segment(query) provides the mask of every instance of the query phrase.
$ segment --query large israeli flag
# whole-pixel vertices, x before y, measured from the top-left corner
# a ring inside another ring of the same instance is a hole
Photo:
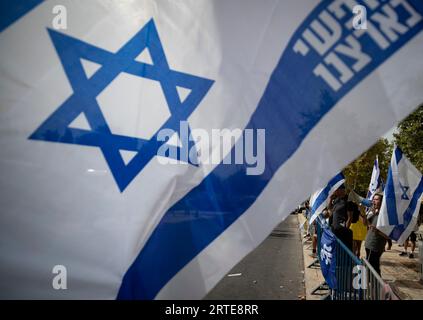
[[[324,188],[322,188],[314,193],[310,198],[311,214],[309,224],[311,225],[314,221],[322,212],[329,204],[330,195],[334,193],[345,181],[344,175],[340,172],[331,179]]]
[[[203,297],[235,264],[254,248],[305,198],[320,187],[423,101],[423,18],[423,2],[419,0],[360,1],[274,0],[246,0],[214,1],[204,0],[74,1],[2,0],[0,35],[0,297],[5,298],[187,299]],[[353,28],[353,10],[356,3],[367,6],[367,29]],[[228,128],[234,133],[230,143],[221,145],[218,139],[207,143],[214,130]]]
[[[378,219],[377,228],[394,240],[401,244],[405,241],[413,230],[417,222],[421,203],[421,199],[423,191],[423,179],[422,175],[406,157],[402,152],[399,147],[395,147],[391,160],[390,169],[389,167],[387,182],[385,187],[383,200]]]

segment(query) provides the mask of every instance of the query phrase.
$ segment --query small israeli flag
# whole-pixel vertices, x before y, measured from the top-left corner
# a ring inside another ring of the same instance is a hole
[[[418,215],[421,203],[420,199],[423,191],[423,180],[422,175],[403,154],[400,148],[395,147],[392,157],[387,180],[384,192],[384,196],[377,224],[377,228],[394,240],[401,244],[406,240],[417,223]]]
[[[310,199],[311,215],[309,223],[311,225],[318,216],[328,205],[329,198],[331,194],[339,188],[345,181],[344,175],[341,172],[336,175],[329,181],[325,187],[317,191],[312,195]]]
[[[380,171],[378,163],[378,158],[377,155],[374,164],[371,179],[369,186],[367,195],[367,199],[371,200],[376,192],[378,191],[382,191],[382,181],[380,175]]]

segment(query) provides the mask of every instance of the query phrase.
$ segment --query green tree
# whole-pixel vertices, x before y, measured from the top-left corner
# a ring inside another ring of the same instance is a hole
[[[380,175],[385,182],[386,178],[391,156],[393,146],[389,143],[387,139],[379,139],[374,145],[346,167],[344,168],[343,172],[345,176],[347,187],[353,189],[361,195],[366,196],[372,173],[374,161],[378,155]]]
[[[423,105],[422,105],[417,109],[405,119],[399,123],[396,134],[394,132],[394,139],[395,143],[399,146],[407,157],[420,172],[423,172]]]

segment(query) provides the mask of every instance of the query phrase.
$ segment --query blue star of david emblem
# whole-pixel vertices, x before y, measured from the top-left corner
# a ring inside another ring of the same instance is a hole
[[[110,52],[77,39],[50,29],[48,31],[73,91],[72,95],[49,116],[28,139],[80,145],[100,148],[114,178],[122,193],[125,189],[138,174],[156,154],[158,150],[166,141],[157,141],[157,133],[163,129],[171,129],[176,132],[180,131],[181,121],[185,121],[199,104],[210,89],[214,81],[209,79],[173,70],[169,67],[154,21],[150,20],[139,32],[115,53]],[[96,98],[121,72],[159,82],[171,115],[155,133],[150,140],[120,135],[112,133],[98,104]],[[88,78],[81,63],[81,58],[102,65],[92,76]],[[91,130],[68,127],[81,113],[85,115]],[[183,140],[181,146],[169,146],[169,148],[177,148],[176,152],[169,152],[169,157],[177,156],[177,161],[182,159],[181,152],[182,148],[196,148],[189,139],[188,146]],[[150,53],[152,64],[140,62],[135,60],[147,47]],[[119,151],[132,151],[136,153],[129,163],[125,163]],[[189,95],[182,101],[177,92],[177,86],[190,90]],[[192,133],[188,125],[188,137]],[[187,163],[196,165],[188,159]]]
[[[399,182],[399,186],[400,186],[402,192],[401,199],[404,200],[409,200],[409,198],[407,194],[407,192],[409,188],[409,186],[403,186],[401,182]]]

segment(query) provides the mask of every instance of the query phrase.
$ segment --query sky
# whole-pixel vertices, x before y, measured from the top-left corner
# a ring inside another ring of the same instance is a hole
[[[395,126],[393,127],[389,130],[389,131],[385,133],[382,137],[388,139],[390,143],[391,142],[393,141],[393,133],[395,132],[396,126]]]

